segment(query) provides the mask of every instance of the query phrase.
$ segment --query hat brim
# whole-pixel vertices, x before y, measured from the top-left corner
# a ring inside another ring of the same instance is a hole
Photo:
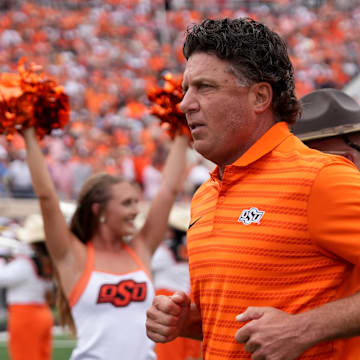
[[[44,242],[45,240],[45,236],[43,230],[33,229],[30,230],[28,229],[21,228],[17,230],[16,234],[19,240],[20,241],[24,243],[31,244],[29,243]]]
[[[332,127],[310,132],[306,132],[301,134],[297,134],[295,135],[303,141],[307,141],[326,138],[336,136],[347,134],[360,131],[360,122],[359,124],[353,125],[343,125]]]

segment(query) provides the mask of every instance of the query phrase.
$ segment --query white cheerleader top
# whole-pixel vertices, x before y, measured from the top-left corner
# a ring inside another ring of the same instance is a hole
[[[154,289],[149,276],[133,250],[124,244],[124,248],[133,258],[140,268],[128,273],[110,273],[94,269],[94,255],[95,251],[93,245],[89,242],[87,264],[82,275],[69,296],[69,302],[77,333],[77,345],[72,354],[70,360],[150,360],[157,359],[153,350],[154,344],[147,336],[145,327],[146,315],[146,310],[151,306],[154,295]]]

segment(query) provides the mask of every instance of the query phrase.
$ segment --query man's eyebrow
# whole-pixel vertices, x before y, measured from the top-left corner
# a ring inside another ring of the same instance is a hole
[[[196,86],[200,84],[207,83],[211,84],[215,84],[216,83],[212,80],[204,77],[200,77],[198,78],[197,78],[192,81],[191,80],[191,84]],[[182,89],[186,89],[188,88],[188,84],[184,82],[182,84]]]
[[[197,83],[209,82],[213,82],[212,80],[206,77],[201,77],[194,79],[194,81],[195,85]]]

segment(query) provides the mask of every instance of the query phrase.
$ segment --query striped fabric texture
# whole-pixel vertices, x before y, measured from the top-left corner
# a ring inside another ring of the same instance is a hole
[[[309,149],[290,132],[286,123],[277,123],[234,164],[227,166],[222,181],[218,176],[218,169],[214,170],[209,180],[199,188],[192,201],[191,220],[187,239],[188,243],[190,271],[193,296],[202,316],[204,340],[203,346],[204,360],[251,359],[251,354],[245,351],[243,345],[235,342],[234,335],[243,323],[235,322],[235,317],[251,306],[270,306],[293,314],[305,311],[356,292],[359,288],[360,232],[360,175],[356,168],[346,159]],[[360,359],[360,338],[322,343],[312,348],[301,356],[301,360],[348,360]]]

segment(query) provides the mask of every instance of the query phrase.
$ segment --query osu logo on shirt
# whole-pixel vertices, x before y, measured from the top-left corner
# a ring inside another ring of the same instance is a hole
[[[128,305],[132,302],[141,302],[146,299],[147,291],[147,287],[146,282],[141,282],[139,283],[132,280],[124,280],[116,284],[106,284],[102,285],[100,289],[99,294],[97,301],[98,304],[105,303],[110,303],[116,307],[124,307]]]
[[[250,225],[251,223],[255,223],[259,224],[261,219],[263,216],[265,212],[263,211],[258,210],[256,207],[252,207],[251,209],[244,209],[241,214],[238,220],[238,221],[243,223],[245,225]]]

